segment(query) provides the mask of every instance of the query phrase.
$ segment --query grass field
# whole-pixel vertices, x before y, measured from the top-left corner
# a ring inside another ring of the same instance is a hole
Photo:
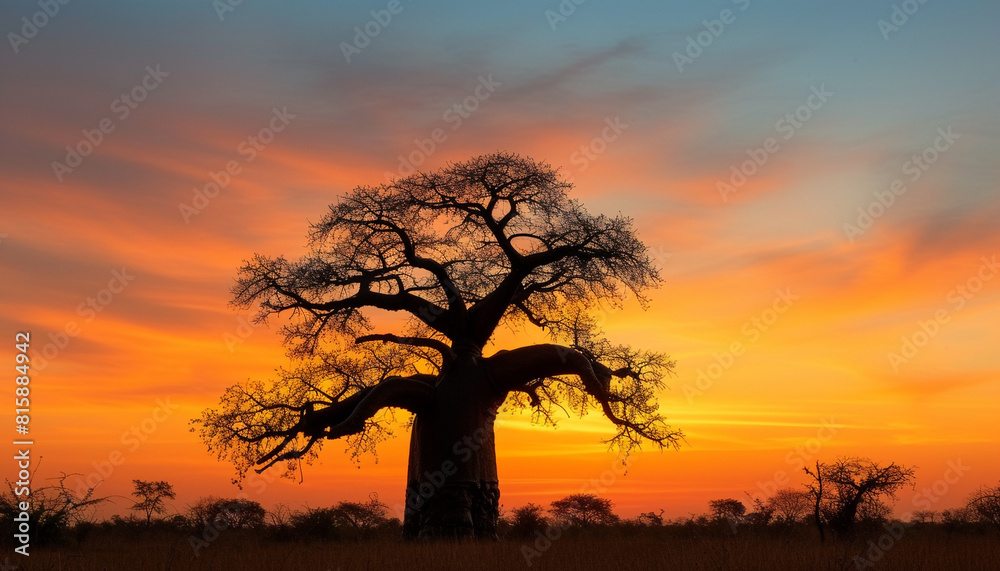
[[[910,529],[883,552],[867,543],[879,537],[820,541],[805,533],[788,535],[746,533],[731,537],[673,533],[659,530],[628,533],[616,529],[608,533],[580,532],[553,541],[547,549],[535,551],[529,566],[523,550],[536,548],[532,540],[491,543],[403,543],[388,539],[332,542],[265,539],[244,532],[223,533],[195,556],[187,536],[171,533],[121,533],[95,532],[84,538],[65,545],[34,549],[29,559],[9,552],[7,561],[18,566],[10,569],[45,570],[143,571],[296,570],[339,571],[358,570],[565,570],[598,569],[604,570],[683,569],[813,570],[888,569],[901,571],[976,570],[1000,570],[1000,536],[996,533],[957,533],[950,536],[940,529]],[[870,552],[878,560],[867,566],[859,558]]]

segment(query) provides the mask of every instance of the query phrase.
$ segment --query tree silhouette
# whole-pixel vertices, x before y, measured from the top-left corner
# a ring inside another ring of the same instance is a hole
[[[230,499],[207,496],[198,499],[193,505],[189,506],[189,518],[196,527],[201,528],[211,526],[217,529],[252,529],[261,527],[265,521],[266,511],[259,502],[243,498],[234,498]]]
[[[812,506],[812,516],[819,533],[821,541],[825,541],[825,530],[823,518],[823,503],[828,493],[824,486],[824,475],[823,464],[816,460],[814,471],[804,467],[806,474],[812,477],[812,481],[805,483],[807,496]]]
[[[789,488],[783,488],[778,490],[767,500],[766,504],[773,513],[779,522],[786,524],[794,523],[802,519],[808,511],[810,506],[808,493],[803,491]]]
[[[1000,528],[1000,485],[995,486],[984,486],[976,490],[969,498],[967,502],[967,510],[982,522],[987,523]]]
[[[717,520],[725,520],[731,523],[737,523],[742,521],[746,513],[746,506],[738,500],[730,498],[725,499],[713,500],[709,502],[710,510],[713,518]]]
[[[388,526],[394,521],[388,517],[388,506],[379,500],[377,494],[373,493],[367,502],[340,501],[336,506],[329,507],[309,508],[289,515],[289,524],[299,537],[311,537],[328,540],[340,537],[348,537],[356,539],[367,538],[380,528]]]
[[[807,487],[817,508],[817,523],[822,532],[822,525],[819,521],[818,513],[821,509],[823,519],[830,528],[838,532],[850,531],[861,515],[875,519],[883,517],[889,511],[884,501],[896,498],[896,493],[906,485],[913,485],[915,480],[915,469],[891,463],[887,465],[865,458],[843,457],[829,464],[817,463],[815,471],[804,467],[804,471],[814,480]]]
[[[135,511],[144,512],[146,515],[146,525],[150,525],[153,514],[158,514],[165,513],[166,509],[164,501],[167,499],[175,499],[176,495],[171,484],[165,481],[146,481],[135,479],[133,482],[135,490],[131,494],[138,499],[130,509]]]
[[[587,527],[597,525],[610,525],[616,523],[619,518],[613,511],[611,499],[601,498],[594,494],[579,493],[570,495],[564,498],[552,502],[550,511],[554,519],[569,525],[579,527]]]
[[[511,533],[514,537],[523,538],[532,537],[537,530],[542,530],[548,525],[548,521],[544,513],[544,507],[530,502],[523,506],[513,509],[509,518],[511,526]]]
[[[967,526],[972,522],[976,515],[968,506],[964,506],[956,508],[941,510],[941,522],[949,538],[954,532]]]
[[[738,500],[731,498],[710,501],[709,504],[712,520],[717,523],[725,522],[731,532],[735,535],[738,531],[739,525],[747,522],[747,510],[745,505]],[[759,523],[766,524],[769,516]]]
[[[105,502],[111,501],[111,497],[100,497],[95,494],[96,486],[74,489],[69,487],[67,480],[72,476],[82,476],[81,474],[61,472],[59,476],[50,479],[58,483],[38,487],[31,490],[28,510],[28,526],[32,543],[46,544],[57,540],[74,525],[89,521],[93,518],[95,508]],[[5,522],[4,526],[11,536],[20,532],[20,523],[17,518],[26,510],[21,510],[25,497],[17,495],[14,483],[7,480],[7,491],[0,493],[0,521]],[[32,473],[31,481],[37,481],[35,477],[40,462]]]
[[[233,462],[240,478],[254,465],[260,471],[281,462],[290,476],[301,460],[312,462],[324,440],[346,438],[356,457],[390,435],[391,408],[413,413],[404,519],[404,537],[464,536],[495,537],[499,506],[493,422],[501,405],[532,409],[535,422],[555,423],[555,412],[600,410],[618,429],[606,442],[627,450],[643,441],[674,447],[682,435],[665,424],[654,397],[674,363],[662,354],[610,343],[599,329],[597,315],[602,303],[617,307],[630,293],[645,305],[644,292],[661,281],[643,243],[636,237],[630,218],[592,215],[567,195],[570,188],[550,166],[511,154],[497,153],[374,187],[360,186],[337,203],[309,230],[309,252],[297,261],[257,255],[240,269],[232,300],[238,308],[258,307],[257,322],[283,314],[285,342],[298,363],[271,382],[253,381],[227,389],[218,408],[206,410],[197,422],[202,438],[219,457]],[[513,329],[537,327],[552,341],[482,354],[501,325]],[[409,319],[397,332],[373,332],[376,316],[399,312]]]
[[[388,506],[379,500],[377,494],[373,493],[367,502],[359,502],[341,501],[334,509],[335,520],[340,526],[351,529],[359,536],[368,536],[375,530],[389,521],[388,515]]]
[[[663,508],[658,512],[653,511],[647,512],[643,512],[636,518],[636,522],[640,525],[650,527],[661,527],[665,525],[664,514],[665,510]]]

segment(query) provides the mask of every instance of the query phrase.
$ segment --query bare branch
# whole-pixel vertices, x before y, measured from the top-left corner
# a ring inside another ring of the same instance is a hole
[[[362,343],[374,341],[382,341],[413,346],[429,348],[438,351],[441,355],[445,362],[450,362],[455,358],[455,354],[451,347],[442,341],[437,339],[418,337],[409,337],[399,336],[392,334],[373,334],[359,337],[355,339],[355,343]]]
[[[583,391],[595,399],[603,414],[619,428],[618,434],[608,441],[627,447],[640,444],[643,439],[651,441],[659,446],[675,446],[682,437],[681,433],[670,430],[658,413],[650,388],[658,385],[656,381],[626,367],[613,370],[575,348],[551,344],[541,344],[500,352],[486,360],[493,376],[500,381],[503,390],[524,392],[537,399],[537,391],[540,387],[539,380],[548,377],[576,376],[581,380]],[[612,377],[629,378],[637,382],[626,392],[612,390]],[[641,389],[638,383],[649,385]]]

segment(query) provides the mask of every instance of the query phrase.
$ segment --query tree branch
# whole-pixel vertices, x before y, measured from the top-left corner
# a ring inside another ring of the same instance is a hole
[[[256,471],[261,472],[278,461],[301,457],[319,438],[334,439],[362,432],[367,421],[383,408],[402,408],[414,413],[419,412],[428,402],[434,391],[432,383],[435,377],[431,375],[414,375],[407,377],[388,377],[377,385],[363,389],[345,399],[318,410],[305,406],[298,423],[286,432],[284,440],[269,452],[256,460],[255,464],[264,466]],[[310,437],[309,443],[301,450],[282,452],[300,434]]]
[[[413,346],[429,348],[438,351],[441,355],[445,363],[452,361],[456,356],[451,347],[441,340],[431,338],[398,336],[393,334],[372,334],[359,337],[354,342],[358,344],[375,341],[384,341]]]
[[[678,437],[676,433],[661,430],[659,415],[640,422],[624,417],[613,410],[612,403],[618,403],[624,407],[632,403],[609,392],[612,377],[636,377],[632,371],[624,368],[614,371],[577,349],[553,344],[539,344],[497,353],[485,361],[493,377],[498,380],[502,390],[524,392],[530,395],[535,393],[537,379],[570,375],[579,377],[586,392],[596,399],[604,415],[625,432],[619,434],[635,442],[635,434],[661,445],[673,444]]]
[[[462,293],[448,274],[444,265],[435,260],[418,255],[414,244],[406,230],[395,223],[381,216],[374,221],[352,221],[365,226],[380,225],[386,228],[398,237],[403,247],[404,257],[412,267],[423,269],[434,275],[440,286],[445,292],[450,310],[459,314],[464,314],[467,309],[462,297]]]

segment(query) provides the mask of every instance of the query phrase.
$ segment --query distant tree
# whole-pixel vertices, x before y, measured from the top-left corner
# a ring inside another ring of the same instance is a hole
[[[744,504],[738,500],[730,498],[714,500],[709,502],[711,517],[716,520],[725,520],[731,522],[742,522],[746,512],[746,508]]]
[[[866,458],[842,457],[829,464],[817,463],[816,470],[803,468],[813,481],[806,485],[818,511],[822,510],[822,517],[832,530],[839,532],[851,531],[859,519],[882,519],[890,511],[885,502],[896,499],[896,493],[905,486],[915,484],[915,469],[892,463],[885,465]]]
[[[176,530],[188,530],[190,527],[190,521],[183,514],[177,513],[169,517],[164,520],[170,527]]]
[[[513,510],[510,517],[511,531],[512,536],[524,538],[532,536],[536,530],[544,529],[548,525],[548,521],[546,517],[542,506],[533,503],[529,503]]]
[[[938,515],[937,512],[930,510],[918,510],[913,512],[911,522],[924,524],[929,523],[934,523]]]
[[[640,513],[636,520],[639,525],[650,527],[660,527],[665,524],[663,515],[665,510],[661,509],[658,513],[653,511]]]
[[[702,513],[697,515],[692,513],[687,517],[678,518],[677,524],[687,527],[706,527],[710,525],[712,521],[706,514]]]
[[[956,531],[969,525],[976,516],[972,510],[966,506],[956,508],[943,510],[940,517],[942,525],[949,536]]]
[[[371,532],[384,525],[387,521],[388,506],[380,501],[377,494],[372,493],[367,502],[358,502],[342,501],[333,509],[334,521],[338,526],[352,529],[357,535],[368,536]]]
[[[287,518],[287,524],[297,535],[322,539],[331,539],[340,537],[363,538],[370,537],[373,532],[389,524],[393,520],[388,517],[388,506],[379,500],[378,495],[373,493],[366,502],[341,501],[337,505],[330,507],[309,508],[289,514]]]
[[[821,541],[825,541],[825,528],[822,513],[824,498],[827,492],[824,488],[824,479],[823,466],[818,460],[813,471],[808,468],[803,468],[807,475],[812,476],[812,481],[806,483],[807,495],[812,508],[812,514],[814,523],[818,529]]]
[[[268,510],[266,517],[266,524],[275,528],[284,528],[289,526],[291,521],[292,511],[287,505],[281,504],[277,504],[272,510]]]
[[[58,483],[51,485],[38,487],[32,490],[29,496],[17,495],[13,483],[7,480],[8,490],[0,495],[0,519],[10,528],[7,537],[11,537],[17,531],[15,518],[21,514],[20,502],[29,502],[28,521],[31,538],[34,543],[43,544],[59,539],[61,535],[73,525],[91,521],[93,508],[104,502],[109,501],[109,497],[99,497],[94,493],[97,486],[76,491],[67,486],[66,480],[71,476],[81,475],[62,473],[59,477],[51,478]]]
[[[290,525],[296,536],[301,537],[309,537],[317,539],[328,540],[338,537],[337,515],[333,507],[322,507],[318,508],[308,508],[290,514]]]
[[[165,500],[170,499],[175,499],[176,495],[171,484],[165,481],[147,481],[135,479],[133,482],[135,488],[132,493],[137,499],[130,509],[139,512],[145,513],[147,526],[151,524],[151,519],[154,514],[161,514],[166,512]]]
[[[810,507],[809,496],[807,492],[789,488],[778,489],[765,503],[773,510],[774,515],[778,522],[788,524],[800,521],[808,512]]]
[[[555,519],[576,527],[588,527],[598,525],[610,525],[618,522],[619,518],[613,512],[612,508],[613,504],[609,499],[601,498],[594,494],[578,493],[552,502],[550,511]]]
[[[112,528],[122,530],[136,530],[143,526],[142,520],[135,514],[130,513],[125,516],[117,515],[113,515],[108,522]]]
[[[774,516],[774,509],[767,503],[762,500],[758,497],[753,497],[747,492],[746,494],[751,500],[753,511],[745,514],[743,517],[743,522],[753,525],[765,526],[769,524]]]
[[[189,516],[193,524],[198,527],[202,527],[210,525],[223,529],[250,529],[262,526],[267,512],[258,502],[244,498],[228,499],[209,496],[198,499],[189,509]]]
[[[970,497],[967,503],[967,511],[982,522],[990,524],[1000,528],[1000,485],[995,486],[985,486],[975,491]]]

